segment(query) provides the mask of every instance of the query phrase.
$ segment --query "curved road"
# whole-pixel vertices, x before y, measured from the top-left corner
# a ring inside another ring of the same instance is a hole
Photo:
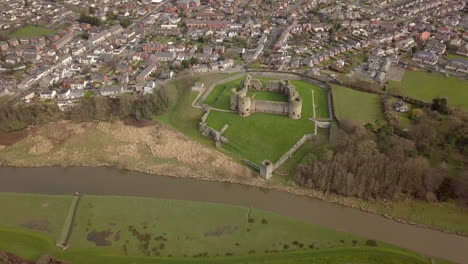
[[[283,192],[236,184],[203,181],[190,179],[159,176],[104,167],[94,168],[75,167],[71,168],[54,167],[40,168],[17,168],[1,167],[0,172],[0,192],[36,193],[45,194],[72,194],[76,192],[98,195],[113,195],[151,197],[221,203],[263,209],[303,220],[308,222],[370,238],[384,241],[390,243],[428,255],[440,257],[464,264],[468,264],[468,238],[400,223],[384,218],[380,216],[306,197],[298,196]]]

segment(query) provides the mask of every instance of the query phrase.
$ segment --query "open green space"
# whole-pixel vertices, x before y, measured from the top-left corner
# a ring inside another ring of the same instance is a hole
[[[455,202],[451,201],[435,204],[414,200],[409,200],[390,204],[370,203],[368,206],[375,209],[378,213],[385,214],[389,214],[399,219],[421,224],[428,226],[433,226],[452,232],[462,232],[468,235],[468,209],[455,204]]]
[[[344,120],[348,119],[363,125],[367,123],[375,123],[376,120],[384,120],[381,103],[378,95],[358,91],[337,85],[332,85],[334,102],[335,114],[339,120]]]
[[[201,82],[205,83],[205,86],[209,86],[213,82],[227,77],[229,75],[218,73],[216,74],[211,74],[207,75],[190,77],[177,80],[170,82],[166,85],[166,91],[172,102],[171,107],[162,115],[156,117],[158,121],[159,121],[175,128],[186,135],[208,145],[212,145],[212,140],[202,136],[198,129],[198,125],[203,114],[203,110],[192,107],[192,103],[199,93],[192,91],[192,86],[197,82]]]
[[[468,60],[468,57],[458,54],[453,53],[449,53],[448,55],[447,53],[447,59],[451,59],[458,58]]]
[[[23,38],[40,36],[44,36],[53,35],[57,33],[55,30],[49,29],[42,27],[32,25],[28,25],[18,29],[10,34],[11,37],[19,38]]]
[[[240,207],[206,203],[148,198],[105,196],[84,196],[80,202],[77,216],[70,242],[70,247],[64,251],[56,247],[48,235],[40,232],[12,227],[5,227],[3,221],[0,228],[0,248],[26,258],[33,260],[46,253],[73,264],[94,264],[107,263],[120,264],[137,263],[141,264],[152,263],[325,263],[331,264],[346,263],[379,264],[428,264],[432,262],[427,257],[380,242],[370,246],[367,240],[347,233],[332,230],[265,211]],[[41,195],[8,195],[0,195],[0,205],[4,206],[11,201],[9,196],[21,199],[36,199],[53,205],[58,197]],[[35,211],[20,212],[34,218]],[[14,215],[18,211],[7,211]],[[66,208],[56,210],[67,212]]]
[[[255,113],[247,117],[242,117],[235,113],[212,111],[207,120],[208,125],[216,129],[221,129],[226,123],[230,126],[223,135],[230,141],[222,147],[238,157],[247,159],[257,164],[267,159],[273,162],[277,160],[287,151],[304,135],[314,133],[314,123],[309,120],[313,115],[312,92],[314,90],[317,114],[318,117],[327,117],[328,109],[325,91],[321,88],[303,81],[294,80],[290,82],[295,86],[303,101],[301,119],[297,120],[293,120],[285,116],[263,113]],[[227,102],[219,107],[228,107]]]
[[[389,81],[389,85],[390,91],[395,91],[404,95],[428,102],[431,102],[433,98],[440,97],[447,98],[449,105],[466,109],[468,109],[468,81],[457,77],[447,77],[439,72],[412,71],[407,70],[402,81],[403,82]]]
[[[52,196],[32,195],[6,194],[0,193],[0,212],[11,212],[9,213],[2,213],[0,219],[0,226],[8,227],[21,228],[37,231],[43,233],[52,239],[57,239],[60,233],[68,211],[69,206],[72,200],[72,196]]]

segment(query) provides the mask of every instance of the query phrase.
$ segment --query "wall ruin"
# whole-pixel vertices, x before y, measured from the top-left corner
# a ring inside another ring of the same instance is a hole
[[[231,91],[231,110],[238,112],[240,116],[246,117],[253,113],[258,112],[286,115],[292,119],[301,119],[302,104],[302,100],[294,86],[288,80],[274,81],[269,81],[263,88],[261,81],[257,79],[253,79],[249,74],[242,83],[240,91],[234,88]],[[248,95],[248,91],[249,89],[261,91],[267,91],[276,92],[284,94],[289,97],[289,102],[280,102],[257,100],[253,97]]]

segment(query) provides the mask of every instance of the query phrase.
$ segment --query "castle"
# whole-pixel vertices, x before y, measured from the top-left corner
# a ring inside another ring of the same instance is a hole
[[[231,92],[231,110],[237,111],[239,115],[245,117],[256,112],[260,112],[286,115],[292,119],[301,119],[302,101],[296,89],[288,80],[274,81],[269,81],[263,88],[261,81],[257,79],[253,79],[248,74],[246,78],[243,82],[240,90],[233,88]],[[271,101],[255,100],[254,96],[248,96],[248,89],[276,92],[284,94],[289,98],[288,102],[279,102]]]

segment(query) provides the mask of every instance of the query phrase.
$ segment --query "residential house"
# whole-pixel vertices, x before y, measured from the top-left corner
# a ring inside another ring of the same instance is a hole
[[[442,42],[438,41],[434,39],[430,39],[427,43],[425,47],[425,50],[436,54],[442,54],[444,53],[446,49],[446,45]]]
[[[468,60],[459,58],[453,58],[455,59],[450,59],[447,63],[445,67],[447,69],[456,71],[461,72],[468,73]]]
[[[418,52],[414,53],[412,60],[422,63],[428,64],[431,65],[435,65],[438,61],[439,57],[435,54],[427,51],[416,51]]]
[[[141,73],[137,75],[136,80],[138,82],[143,82],[148,79],[153,72],[157,70],[158,66],[156,63],[150,63]]]
[[[51,99],[55,98],[55,97],[57,94],[58,93],[54,90],[45,90],[40,93],[40,98],[43,99]]]

